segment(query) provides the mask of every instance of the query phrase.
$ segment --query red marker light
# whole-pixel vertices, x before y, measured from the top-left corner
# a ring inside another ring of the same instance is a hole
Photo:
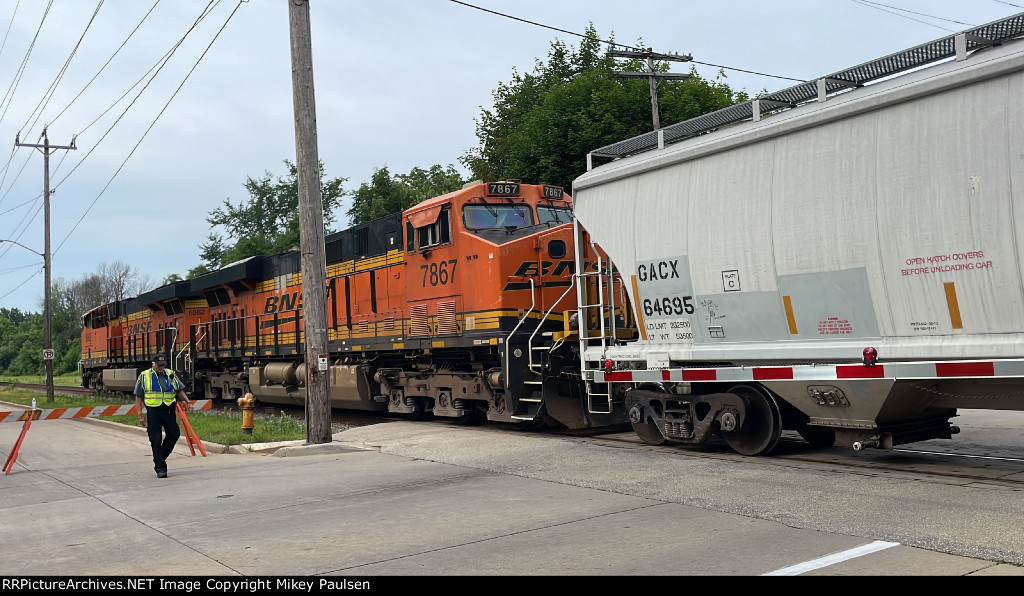
[[[607,359],[604,363],[604,367],[606,371],[610,373],[612,371],[613,367],[613,362],[611,359]]]
[[[877,362],[877,351],[872,347],[868,347],[863,350],[863,364],[866,366],[874,366]]]

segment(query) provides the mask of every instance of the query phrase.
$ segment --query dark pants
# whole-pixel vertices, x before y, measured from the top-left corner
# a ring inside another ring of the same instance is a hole
[[[147,428],[153,454],[154,468],[156,472],[167,472],[166,459],[172,452],[176,443],[180,436],[180,431],[176,417],[176,408],[172,405],[163,405],[155,407],[146,406],[147,416]]]

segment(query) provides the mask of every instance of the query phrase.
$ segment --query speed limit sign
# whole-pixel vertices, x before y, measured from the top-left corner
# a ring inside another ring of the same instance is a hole
[[[42,356],[44,360],[53,360],[55,356],[55,351],[52,349],[44,349],[42,352]]]

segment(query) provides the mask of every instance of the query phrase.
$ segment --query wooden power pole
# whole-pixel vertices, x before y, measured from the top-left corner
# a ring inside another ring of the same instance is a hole
[[[687,80],[692,75],[679,73],[656,72],[655,61],[670,61],[685,62],[693,60],[691,55],[663,54],[656,53],[649,49],[641,51],[609,51],[608,56],[644,60],[647,67],[647,72],[614,72],[609,76],[621,78],[648,78],[652,107],[653,130],[660,130],[660,116],[657,95],[657,86],[660,79]]]
[[[307,394],[305,408],[308,445],[332,442],[329,379],[330,358],[328,349],[325,282],[326,276],[326,263],[324,239],[324,223],[318,154],[312,60],[310,16],[308,0],[288,0],[289,14],[295,128],[300,237],[301,267],[303,287],[303,312]]]
[[[49,156],[53,150],[63,149],[68,150],[75,150],[74,136],[70,145],[66,146],[49,145],[46,127],[42,133],[43,144],[29,144],[20,142],[20,134],[15,141],[15,146],[22,146],[40,149],[44,157],[44,188],[43,192],[44,204],[44,283],[44,342],[43,357],[45,370],[47,399],[48,403],[54,403],[53,362],[55,354],[52,348],[51,333],[51,268],[50,233],[50,213]]]

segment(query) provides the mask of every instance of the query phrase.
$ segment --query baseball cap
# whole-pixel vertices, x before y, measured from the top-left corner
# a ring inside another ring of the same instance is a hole
[[[162,354],[156,354],[152,359],[153,364],[158,365],[166,366],[167,362],[165,356]]]

